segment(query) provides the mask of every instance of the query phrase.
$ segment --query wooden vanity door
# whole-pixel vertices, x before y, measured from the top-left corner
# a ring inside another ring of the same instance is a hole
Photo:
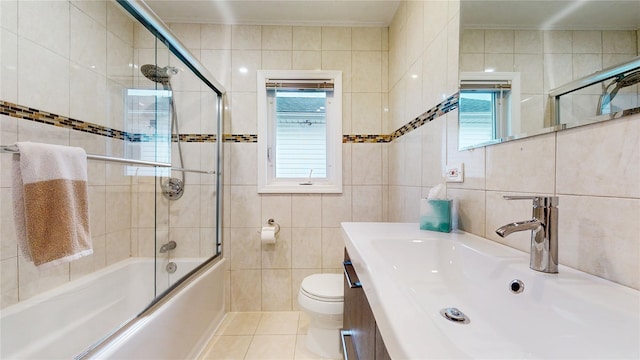
[[[350,346],[346,345],[348,360],[391,360],[388,354],[383,341],[379,333],[374,316],[367,299],[364,290],[359,283],[355,270],[351,264],[349,256],[345,248],[344,267],[345,271],[344,286],[344,301],[343,328],[349,332],[352,343],[353,353],[349,353]]]

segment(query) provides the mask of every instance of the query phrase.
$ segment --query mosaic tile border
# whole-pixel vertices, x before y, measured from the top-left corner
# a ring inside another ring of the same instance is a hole
[[[0,114],[83,132],[131,142],[151,142],[162,138],[161,136],[131,133],[47,112],[0,100]],[[457,108],[458,104],[458,92],[434,107],[409,122],[388,135],[363,135],[353,134],[343,135],[342,143],[388,143]],[[213,134],[180,134],[179,139],[183,142],[196,143],[217,142],[217,136]],[[258,134],[223,134],[223,142],[242,143],[257,143]],[[174,142],[178,140],[178,136],[174,134],[171,138]]]
[[[20,119],[28,120],[55,126],[112,138],[122,140],[136,141],[134,134],[127,134],[126,132],[71,118],[55,114],[0,100],[0,114]],[[131,136],[135,139],[130,139]]]
[[[258,135],[256,134],[224,134],[223,137],[223,142],[244,143],[257,143],[258,141]]]
[[[350,134],[348,135],[343,135],[342,143],[387,143],[392,141],[392,135],[358,135]]]
[[[182,142],[194,143],[215,142],[217,141],[217,136],[214,134],[180,134],[178,139]],[[178,138],[177,134],[172,134],[172,141],[177,143]]]
[[[622,115],[623,116],[627,116],[631,115],[638,114],[640,113],[640,107],[636,107],[634,108],[623,110]]]
[[[343,143],[388,143],[404,135],[453,110],[457,109],[458,105],[458,92],[437,105],[409,122],[388,135],[343,135]]]
[[[68,129],[106,137],[119,140],[123,140],[131,142],[149,142],[166,139],[167,136],[148,134],[131,133],[99,125],[92,123],[55,114],[1,100],[0,101],[0,114],[20,119],[27,120]],[[186,142],[216,142],[216,135],[212,134],[180,134],[180,140]],[[177,141],[177,136],[172,134],[172,141]]]
[[[458,92],[434,107],[412,120],[408,123],[391,133],[392,141],[406,134],[447,113],[458,108]]]

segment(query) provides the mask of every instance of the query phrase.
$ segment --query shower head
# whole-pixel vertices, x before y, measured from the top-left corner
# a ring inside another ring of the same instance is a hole
[[[150,80],[168,87],[170,86],[170,80],[171,76],[177,74],[177,69],[169,66],[161,68],[155,65],[145,64],[140,67],[140,70],[143,75]]]

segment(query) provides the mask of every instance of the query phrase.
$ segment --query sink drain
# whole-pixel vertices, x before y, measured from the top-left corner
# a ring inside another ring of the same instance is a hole
[[[470,322],[469,318],[462,312],[459,309],[455,308],[446,308],[441,310],[440,311],[441,315],[448,320],[458,323],[467,324]]]
[[[524,284],[521,280],[517,279],[515,279],[511,281],[509,285],[510,291],[515,294],[519,294],[523,292],[524,290]]]

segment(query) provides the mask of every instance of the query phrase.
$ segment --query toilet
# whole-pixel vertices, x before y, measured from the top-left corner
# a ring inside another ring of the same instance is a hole
[[[343,278],[342,274],[314,274],[307,277],[302,281],[298,295],[298,302],[301,308],[310,318],[306,339],[306,346],[309,351],[326,358],[337,359],[342,358],[339,332],[343,324],[343,309],[344,299]]]

